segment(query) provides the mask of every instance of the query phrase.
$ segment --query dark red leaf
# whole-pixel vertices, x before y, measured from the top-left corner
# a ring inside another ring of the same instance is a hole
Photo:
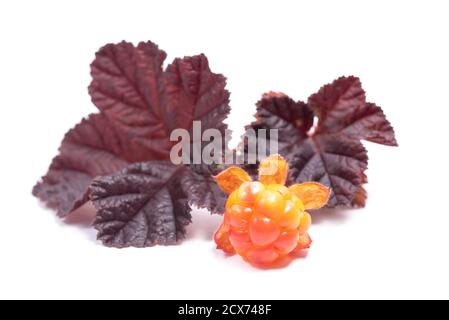
[[[306,181],[318,181],[332,188],[333,193],[328,203],[329,207],[342,206],[365,206],[366,192],[362,185],[367,182],[365,172],[368,162],[367,153],[360,140],[367,140],[378,143],[393,146],[397,145],[392,127],[379,106],[365,101],[365,94],[357,77],[341,77],[330,84],[323,86],[317,93],[310,96],[307,104],[300,102],[295,102],[290,98],[282,94],[265,94],[257,104],[256,121],[246,128],[263,129],[279,129],[279,153],[285,157],[289,162],[290,167],[289,176],[290,183],[298,183]],[[319,118],[315,128],[311,129],[314,115]]]
[[[367,168],[368,160],[367,153],[361,142],[357,140],[344,138],[333,135],[316,135],[316,136],[304,139],[289,155],[289,162],[290,170],[289,179],[291,183],[299,183],[307,181],[316,181],[328,186],[332,189],[332,195],[329,200],[327,205],[330,207],[340,206],[351,206],[353,200],[355,195],[359,190],[362,184],[362,180],[361,173]]]
[[[171,148],[175,142],[170,142],[170,132],[176,128],[191,129],[193,120],[201,120],[202,130],[215,127],[224,133],[226,126],[223,122],[229,111],[229,92],[225,89],[226,81],[224,76],[211,72],[207,59],[204,55],[175,59],[164,72],[161,67],[167,54],[151,42],[142,42],[135,46],[125,41],[118,44],[108,44],[99,50],[91,66],[92,81],[89,87],[89,92],[100,113],[85,120],[67,134],[60,147],[60,154],[54,159],[46,176],[35,186],[33,193],[46,202],[49,206],[57,208],[59,215],[64,216],[87,200],[87,187],[93,177],[112,173],[130,163],[148,160],[168,160]],[[215,211],[217,199],[206,197],[201,204]]]
[[[94,225],[98,232],[98,239],[108,246],[117,247],[126,247],[131,246],[140,247],[173,244],[185,236],[185,226],[191,222],[190,210],[190,204],[208,208],[213,213],[223,213],[226,196],[218,187],[212,177],[213,168],[205,165],[193,166],[176,166],[167,161],[149,161],[129,165],[119,173],[94,179],[90,187],[91,198],[98,211]]]
[[[372,103],[367,103],[365,97],[365,93],[358,78],[351,76],[349,77],[342,77],[336,80],[332,83],[324,86],[316,93],[309,97],[308,103],[314,110],[319,119],[318,125],[316,133],[338,134],[355,139],[361,139],[392,146],[397,146],[393,128],[385,116],[381,108]]]
[[[223,122],[230,110],[229,103],[229,92],[225,90],[226,80],[221,74],[214,74],[210,70],[207,58],[202,54],[197,56],[180,58],[175,59],[167,68],[164,74],[164,80],[163,84],[165,89],[162,99],[162,113],[170,131],[179,128],[190,130],[193,121],[201,121],[202,130],[213,128],[220,130],[223,134],[227,127]]]
[[[189,179],[186,180],[185,188],[189,196],[189,202],[200,208],[206,208],[213,214],[223,214],[227,198],[227,194],[224,193],[215,181],[214,177],[212,176],[223,170],[224,167],[210,168],[212,166],[198,165],[191,165],[190,167]]]
[[[269,92],[271,93],[264,94],[262,99],[257,104],[257,117],[258,121],[251,126],[255,129],[278,129],[278,139],[279,149],[287,154],[290,148],[294,146],[307,137],[308,130],[312,127],[314,115],[312,109],[306,104],[300,101],[296,102],[285,94]]]
[[[89,89],[93,102],[111,121],[123,140],[132,135],[131,141],[127,141],[126,146],[129,150],[127,161],[134,162],[155,159],[169,159],[170,150],[173,144],[169,138],[172,131],[178,128],[190,130],[194,120],[201,121],[202,129],[217,128],[224,132],[226,126],[223,122],[230,110],[229,103],[229,92],[225,89],[226,81],[224,75],[212,73],[209,67],[207,59],[204,55],[200,55],[175,59],[172,64],[168,65],[166,71],[162,72],[162,63],[167,55],[151,42],[142,42],[136,47],[126,42],[122,42],[116,45],[110,44],[105,46],[96,54],[96,58],[91,66],[93,79]]]
[[[101,114],[93,114],[69,131],[65,136],[60,147],[60,152],[58,156],[54,158],[47,173],[43,178],[33,189],[33,194],[43,200],[51,207],[56,209],[59,216],[65,216],[73,210],[80,206],[88,200],[87,189],[93,177],[98,175],[102,175],[119,170],[127,165],[127,162],[122,159],[119,155],[123,154],[122,146],[119,140],[117,132],[111,127],[109,121]]]
[[[167,161],[154,161],[132,164],[118,174],[96,178],[91,185],[91,198],[98,211],[95,220],[94,225],[98,232],[98,239],[108,246],[119,247],[144,247],[156,245],[165,245],[174,244],[185,236],[185,226],[191,222],[190,208],[188,204],[188,198],[185,188],[186,180],[190,179],[188,167],[182,166],[176,166]]]

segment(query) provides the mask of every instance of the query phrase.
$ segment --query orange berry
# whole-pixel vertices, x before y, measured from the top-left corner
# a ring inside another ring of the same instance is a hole
[[[224,191],[231,192],[226,203],[226,209],[223,222],[215,235],[216,247],[228,253],[237,253],[246,260],[254,264],[267,266],[274,265],[284,257],[298,253],[310,247],[312,241],[308,233],[311,222],[311,215],[305,211],[304,199],[307,207],[315,208],[324,204],[324,196],[328,197],[329,189],[315,182],[310,182],[294,185],[291,189],[284,186],[288,167],[287,163],[278,154],[269,158],[261,166],[263,172],[259,171],[262,183],[258,181],[250,181],[249,175],[236,168],[226,171],[226,174],[216,176],[217,181]],[[279,169],[269,173],[267,170],[272,168],[272,164]],[[308,191],[319,190],[319,195]]]
[[[285,207],[285,201],[281,193],[274,191],[270,190],[266,190],[260,194],[256,200],[255,207],[255,211],[260,214],[262,214],[270,218],[277,218],[282,214]]]
[[[271,219],[266,217],[261,217],[257,216],[253,217],[249,223],[248,230],[250,238],[252,243],[258,246],[264,246],[270,244],[276,240],[280,233],[280,229],[277,223]]]
[[[298,231],[300,235],[306,233],[310,226],[312,222],[312,220],[310,214],[307,212],[303,212],[302,216],[301,214],[300,222],[298,227]]]

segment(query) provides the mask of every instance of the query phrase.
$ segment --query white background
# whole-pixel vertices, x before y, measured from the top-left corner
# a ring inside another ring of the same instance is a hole
[[[449,217],[447,184],[449,112],[448,78],[449,72],[449,9],[446,1],[228,1],[107,1],[2,1],[0,5],[0,122],[1,155],[0,198],[2,202],[0,221],[0,298],[311,298],[449,298]],[[89,66],[99,46],[124,39],[131,41],[152,40],[168,53],[167,63],[176,57],[204,52],[208,56],[212,70],[227,75],[233,108],[228,123],[239,135],[255,110],[254,104],[265,90],[283,91],[296,99],[305,99],[322,85],[341,75],[355,74],[361,78],[369,100],[381,105],[396,130],[399,148],[366,144],[369,151],[369,199],[365,209],[327,212],[315,215],[311,232],[314,242],[307,258],[296,260],[284,269],[260,270],[247,265],[238,257],[226,258],[214,248],[212,236],[221,219],[204,212],[196,212],[186,240],[180,246],[117,250],[104,247],[95,240],[95,231],[81,218],[64,223],[30,194],[32,186],[46,170],[65,132],[82,118],[95,110],[86,89],[90,81]]]

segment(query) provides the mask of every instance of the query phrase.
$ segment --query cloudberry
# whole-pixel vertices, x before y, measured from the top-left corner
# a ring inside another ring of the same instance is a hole
[[[231,167],[223,171],[215,177],[217,182],[222,189],[230,194],[227,200],[223,223],[215,234],[215,240],[217,247],[229,254],[237,253],[246,260],[256,265],[270,265],[276,262],[281,257],[309,248],[311,244],[311,239],[307,232],[311,224],[311,215],[304,210],[320,208],[325,205],[329,196],[330,190],[317,182],[307,182],[286,187],[285,183],[288,171],[288,164],[280,155],[271,155],[260,163],[259,170],[259,181],[251,181],[250,177],[243,169],[236,167]]]

